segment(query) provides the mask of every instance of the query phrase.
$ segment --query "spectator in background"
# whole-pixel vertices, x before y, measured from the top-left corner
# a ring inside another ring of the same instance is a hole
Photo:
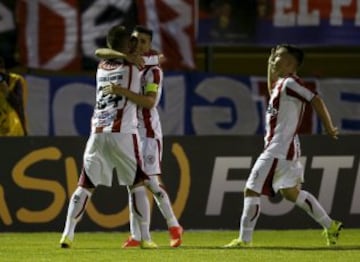
[[[256,0],[244,0],[240,1],[236,0],[214,0],[209,3],[212,15],[214,18],[214,22],[213,27],[210,34],[211,34],[212,38],[222,41],[229,42],[248,41],[252,39],[255,35],[256,31],[256,27],[258,3]]]
[[[6,71],[4,59],[0,56],[0,136],[24,136],[28,135],[27,128],[25,110],[27,95],[27,84],[25,80],[21,75]]]

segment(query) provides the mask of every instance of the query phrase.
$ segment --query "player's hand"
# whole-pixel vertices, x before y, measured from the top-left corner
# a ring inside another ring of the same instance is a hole
[[[103,87],[102,91],[104,95],[115,94],[116,90],[116,85],[112,83],[111,84],[104,87]]]
[[[269,66],[273,66],[275,54],[276,48],[272,48],[271,51],[271,53],[268,59],[268,64]]]
[[[139,68],[141,68],[145,66],[145,62],[143,58],[139,55],[135,53],[131,54],[128,54],[126,58],[126,60],[135,65]]]
[[[333,138],[334,139],[338,139],[338,136],[339,132],[337,127],[333,127],[333,126],[331,127],[327,127],[326,130],[327,134]]]
[[[104,95],[112,94],[119,95],[121,96],[122,94],[122,90],[125,89],[121,86],[114,83],[110,83],[110,85],[104,86],[102,90]]]

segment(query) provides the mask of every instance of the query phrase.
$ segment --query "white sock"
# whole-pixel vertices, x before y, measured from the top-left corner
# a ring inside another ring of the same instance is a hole
[[[133,199],[131,191],[129,187],[127,187],[128,191],[129,203],[129,212],[130,228],[131,238],[135,240],[140,241],[141,239],[141,235],[139,221],[135,218],[134,211]],[[145,188],[143,187],[138,187],[138,191],[139,190],[143,189],[145,192]]]
[[[73,193],[69,203],[68,208],[65,226],[63,233],[63,236],[67,236],[73,241],[75,228],[78,222],[82,217],[84,213],[88,199],[90,198],[92,194],[91,192],[84,188],[79,186]]]
[[[301,190],[296,200],[296,205],[303,209],[304,210],[316,221],[322,226],[325,228],[329,228],[331,224],[331,219],[321,205],[313,195],[306,191]]]
[[[168,227],[174,227],[174,226],[178,227],[179,225],[178,221],[173,211],[170,200],[167,193],[164,188],[163,189],[158,181],[157,177],[152,177],[151,179],[146,181],[146,184],[150,191],[152,192],[158,207],[167,223]]]
[[[151,240],[150,231],[149,226],[150,228],[150,207],[146,192],[143,187],[136,187],[132,189],[131,188],[133,211],[133,215],[134,220],[136,220],[139,225],[141,234],[141,240],[145,240],[147,241]]]
[[[245,197],[244,200],[244,204],[243,211],[240,224],[240,233],[239,237],[241,241],[246,242],[251,242],[254,229],[256,225],[257,220],[260,214],[260,197]]]

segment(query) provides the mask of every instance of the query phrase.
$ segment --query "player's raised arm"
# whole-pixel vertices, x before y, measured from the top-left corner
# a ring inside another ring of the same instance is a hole
[[[311,100],[311,104],[318,116],[319,116],[326,131],[332,138],[337,139],[338,133],[339,133],[337,127],[334,126],[331,117],[327,108],[327,107],[322,99],[319,95],[317,95]]]
[[[104,59],[112,59],[121,58],[125,59],[127,57],[126,54],[117,51],[109,48],[98,48],[100,49],[96,49],[95,54],[98,57]]]
[[[267,85],[269,93],[270,95],[271,93],[273,83],[277,80],[277,77],[274,70],[274,61],[276,48],[272,48],[271,51],[271,53],[268,59],[267,76]]]

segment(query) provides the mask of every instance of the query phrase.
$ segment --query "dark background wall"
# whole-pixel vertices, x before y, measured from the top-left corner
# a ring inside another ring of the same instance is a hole
[[[268,57],[270,53],[270,48],[258,47],[197,47],[195,57],[198,71],[210,71],[215,73],[266,76],[266,65]],[[313,77],[345,77],[356,78],[360,76],[360,47],[305,47],[305,62],[299,73],[303,76]]]

